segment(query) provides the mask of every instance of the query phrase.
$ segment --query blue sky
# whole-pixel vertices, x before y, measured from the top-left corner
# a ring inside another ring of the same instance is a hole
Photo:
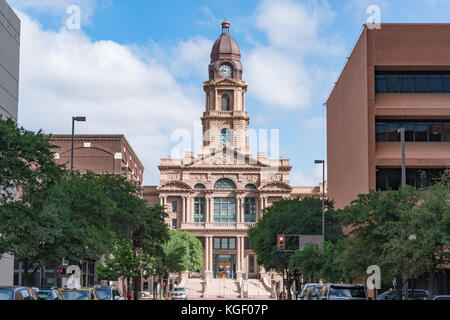
[[[322,180],[320,167],[314,166],[314,160],[326,157],[324,117],[325,111],[323,106],[369,15],[366,11],[371,4],[381,8],[381,22],[450,22],[450,1],[442,0],[338,0],[330,1],[270,0],[185,0],[181,1],[131,0],[6,0],[19,14],[22,21],[21,70],[19,123],[28,129],[35,130],[43,129],[47,133],[70,133],[71,117],[76,114],[87,116],[88,122],[78,125],[77,133],[124,133],[145,166],[144,185],[158,184],[159,176],[157,166],[160,158],[168,156],[177,142],[170,139],[174,131],[184,128],[192,132],[204,109],[203,81],[207,80],[207,71],[212,43],[221,34],[220,22],[227,18],[231,23],[231,32],[240,45],[244,70],[244,80],[248,81],[247,110],[251,119],[250,127],[256,129],[280,129],[280,155],[291,160],[292,169],[291,183],[295,185],[316,185]],[[65,12],[70,5],[77,5],[81,10],[81,30],[68,30],[65,24],[70,15]]]

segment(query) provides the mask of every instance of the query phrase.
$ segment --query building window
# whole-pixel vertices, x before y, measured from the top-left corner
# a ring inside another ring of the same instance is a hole
[[[250,255],[248,256],[249,262],[248,269],[248,273],[255,273],[255,255]]]
[[[256,222],[256,198],[245,198],[244,201],[244,221],[247,222]]]
[[[405,128],[405,142],[450,142],[450,121],[446,120],[442,121],[430,120],[422,121],[376,121],[376,142],[400,142],[400,136],[398,131],[401,127]]]
[[[195,185],[194,188],[196,190],[204,190],[206,189],[205,185],[204,185],[200,183],[199,183]]]
[[[376,93],[380,94],[389,93],[450,93],[450,71],[436,72],[413,72],[407,71],[405,72],[376,72],[375,77],[375,83]]]
[[[230,111],[231,109],[231,100],[229,95],[227,94],[223,94],[221,99],[222,105],[222,111]]]
[[[172,212],[177,212],[177,201],[173,201],[171,202],[172,206]]]
[[[220,135],[220,143],[223,144],[232,144],[232,131],[228,129],[222,129]]]
[[[244,238],[244,249],[247,250],[252,250],[251,244],[249,240],[249,238]]]
[[[197,239],[201,242],[203,250],[204,248],[205,250],[205,238],[203,237],[197,237]]]
[[[214,222],[236,222],[236,199],[234,198],[214,198]]]
[[[244,189],[247,190],[257,190],[257,187],[255,185],[251,184],[247,184]]]
[[[194,198],[194,222],[205,222],[205,198],[201,198],[198,197]]]
[[[213,245],[214,243],[214,249],[221,250],[235,250],[236,248],[236,239],[234,238],[214,238]]]
[[[236,190],[236,185],[232,180],[224,178],[219,180],[215,183],[214,188],[216,190]]]
[[[441,177],[445,170],[446,169],[406,169],[406,183],[411,186],[419,188],[431,186],[437,180]],[[401,169],[377,169],[376,176],[377,190],[383,191],[396,190],[400,189],[401,183]]]
[[[172,229],[177,229],[177,219],[172,219]]]

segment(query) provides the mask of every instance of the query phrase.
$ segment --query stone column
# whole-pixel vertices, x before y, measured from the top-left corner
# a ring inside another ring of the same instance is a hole
[[[209,201],[209,221],[207,222],[211,222],[210,223],[214,221],[214,199],[212,196]]]
[[[237,202],[237,217],[236,222],[239,223],[243,222],[242,219],[241,213],[242,209],[242,198],[240,197],[238,197],[236,198]]]
[[[241,236],[237,236],[236,239],[236,247],[237,251],[236,258],[236,272],[238,275],[238,279],[240,274],[242,273],[242,269],[241,252]]]
[[[186,197],[183,196],[181,199],[182,201],[182,223],[185,223],[186,221]]]

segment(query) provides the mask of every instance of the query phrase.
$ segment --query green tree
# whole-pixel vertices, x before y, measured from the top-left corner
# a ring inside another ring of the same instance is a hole
[[[160,276],[160,281],[162,281],[161,290],[164,290],[163,295],[167,295],[167,279],[171,273],[175,273],[180,274],[187,270],[194,271],[202,268],[202,243],[194,236],[187,232],[182,232],[175,230],[169,230],[169,240],[162,245],[162,254],[154,257],[148,262],[147,266],[148,270],[155,269]]]
[[[132,240],[120,238],[119,239],[115,239],[111,253],[105,256],[104,265],[97,261],[97,272],[99,280],[117,281],[120,277],[123,284],[123,288],[128,288],[129,278],[136,278],[138,275],[137,271],[141,263],[141,257],[135,255],[134,252]]]
[[[307,281],[312,283],[316,282],[321,271],[323,267],[323,262],[322,251],[320,247],[316,244],[312,244],[308,243],[310,244],[306,244],[302,251],[297,252],[293,254],[290,258],[289,262],[289,266],[290,270],[299,270],[303,276],[303,279]]]
[[[258,259],[258,263],[264,266],[266,270],[272,269],[284,276],[287,282],[287,286],[289,299],[291,299],[290,289],[296,274],[296,270],[291,269],[289,263],[292,252],[277,252],[277,235],[282,234],[287,234],[320,235],[322,232],[321,228],[322,224],[322,204],[321,200],[313,198],[304,198],[306,199],[282,200],[277,202],[272,206],[265,209],[262,217],[254,227],[249,230],[249,239]],[[325,225],[325,240],[334,242],[342,237],[342,232],[338,224],[336,213],[331,202],[326,202]],[[287,246],[291,245],[287,240]]]

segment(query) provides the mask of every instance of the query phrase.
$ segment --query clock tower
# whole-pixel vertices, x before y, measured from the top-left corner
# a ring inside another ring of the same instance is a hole
[[[239,47],[236,41],[230,34],[230,23],[225,20],[222,24],[222,33],[218,39],[214,43],[211,54],[211,62],[209,66],[209,80],[205,82],[203,86],[206,94],[205,109],[202,119],[204,137],[201,152],[203,155],[209,153],[225,144],[245,154],[251,153],[248,146],[248,132],[249,118],[245,108],[245,95],[247,91],[248,83],[242,80],[243,69],[240,60],[241,56]]]

